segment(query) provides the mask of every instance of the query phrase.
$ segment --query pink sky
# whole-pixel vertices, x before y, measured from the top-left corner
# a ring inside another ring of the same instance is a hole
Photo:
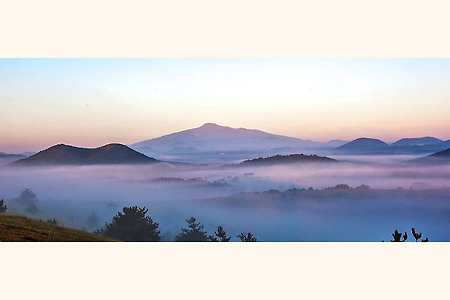
[[[445,140],[450,139],[450,100],[450,59],[0,59],[0,151],[10,153],[41,150],[57,143],[64,143],[86,147],[94,147],[113,142],[128,144],[199,126],[208,122],[235,128],[257,129],[272,133],[323,142],[333,139],[352,140],[359,137],[373,137],[389,142],[405,137],[433,136]]]

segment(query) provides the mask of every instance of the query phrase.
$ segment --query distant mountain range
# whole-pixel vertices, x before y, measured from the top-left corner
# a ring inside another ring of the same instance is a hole
[[[249,157],[272,156],[278,154],[284,155],[301,152],[309,154],[317,154],[324,155],[337,154],[380,155],[409,154],[416,155],[429,154],[446,149],[450,147],[450,140],[444,141],[433,137],[403,138],[390,145],[378,139],[370,138],[359,138],[350,142],[339,140],[333,140],[326,143],[321,143],[273,134],[257,130],[251,130],[243,128],[233,128],[212,123],[207,123],[200,127],[174,133],[157,138],[144,141],[130,145],[133,149],[160,159],[190,161],[220,161],[244,159]]]
[[[25,156],[26,155],[16,154],[8,154],[1,152],[0,153],[0,158],[24,158]]]
[[[19,154],[8,154],[1,152],[0,153],[0,166],[3,165],[5,165],[18,160],[26,157],[26,156]]]
[[[294,154],[289,155],[277,155],[269,157],[246,160],[239,164],[242,166],[263,166],[281,164],[304,163],[330,163],[337,162],[337,160],[326,157],[314,155]]]
[[[424,137],[422,138],[403,138],[390,145],[378,139],[366,138],[359,138],[346,144],[334,149],[331,153],[342,154],[369,155],[374,155],[381,154],[385,155],[408,154],[417,155],[424,154],[428,154],[444,150],[450,147],[450,140],[445,141],[432,137]]]
[[[442,140],[432,137],[422,137],[420,138],[403,138],[399,140],[392,144],[392,146],[419,146],[436,144],[444,142]]]
[[[253,130],[242,128],[233,128],[212,123],[207,123],[199,127],[186,130],[132,144],[127,147],[123,145],[115,144],[109,145],[95,149],[86,149],[63,145],[57,145],[34,155],[26,152],[26,156],[31,155],[29,160],[23,156],[0,153],[0,165],[21,159],[19,164],[28,164],[32,162],[43,161],[42,164],[93,164],[138,162],[147,160],[151,157],[161,160],[175,162],[200,163],[236,163],[250,158],[267,157],[278,155],[288,155],[294,153],[314,154],[327,156],[336,155],[428,155],[450,148],[450,140],[444,141],[434,137],[403,138],[390,145],[378,139],[363,137],[349,142],[341,140],[332,140],[326,143],[322,143],[279,135],[272,134],[258,130]],[[114,159],[108,158],[109,152],[105,147],[112,147],[117,155]],[[120,146],[122,150],[114,149]],[[63,151],[63,147],[69,147]]]
[[[10,165],[21,166],[32,166],[55,165],[86,165],[109,164],[144,164],[157,162],[158,161],[121,144],[110,144],[97,148],[90,149],[86,148],[81,148],[62,144],[58,144],[29,157],[14,162]]]

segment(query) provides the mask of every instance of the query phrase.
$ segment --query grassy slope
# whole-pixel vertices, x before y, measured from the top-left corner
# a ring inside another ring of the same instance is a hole
[[[79,242],[100,241],[104,242],[113,240],[94,234],[81,231],[60,226],[43,221],[30,219],[23,216],[0,213],[0,242],[18,242],[25,241],[48,242]]]

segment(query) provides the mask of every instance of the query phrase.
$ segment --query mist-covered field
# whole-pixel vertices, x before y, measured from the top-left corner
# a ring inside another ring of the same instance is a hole
[[[22,168],[0,167],[0,199],[5,199],[9,212],[44,220],[55,218],[60,224],[93,232],[106,224],[122,207],[135,205],[147,207],[153,220],[158,223],[163,239],[170,240],[186,225],[186,220],[192,216],[202,223],[210,235],[220,224],[232,237],[232,241],[238,241],[236,235],[242,232],[251,232],[261,241],[389,241],[394,230],[405,232],[414,226],[432,241],[450,241],[450,167],[446,166],[419,166],[403,163],[408,157],[379,157],[374,158],[368,157],[336,157],[343,162],[332,164],[296,164],[256,167],[243,167],[235,165],[197,165],[162,163],[148,165],[106,166],[40,167]],[[35,210],[30,210],[25,204],[14,201],[26,187],[36,194]]]

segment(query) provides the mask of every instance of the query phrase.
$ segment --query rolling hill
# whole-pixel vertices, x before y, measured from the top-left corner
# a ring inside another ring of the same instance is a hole
[[[388,152],[391,148],[389,145],[378,139],[368,138],[358,138],[335,149],[334,150],[338,152],[342,152],[352,154],[366,154],[379,153]]]
[[[20,166],[31,166],[54,165],[86,165],[109,164],[144,164],[157,162],[158,161],[134,150],[124,145],[118,144],[110,144],[100,147],[91,149],[87,148],[80,148],[63,144],[59,144],[51,147],[27,158],[22,159],[12,163],[11,165]]]

